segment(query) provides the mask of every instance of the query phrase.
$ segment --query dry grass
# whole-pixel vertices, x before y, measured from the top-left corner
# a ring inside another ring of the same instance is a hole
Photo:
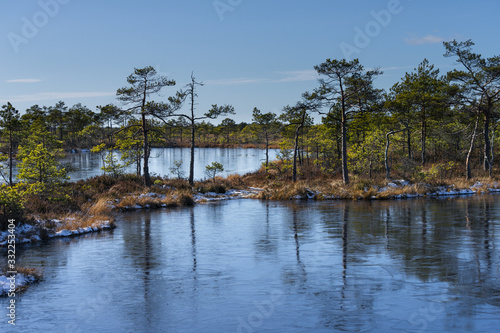
[[[462,177],[453,177],[455,178],[446,179],[441,182],[440,181],[440,185],[452,187],[456,189],[469,189],[473,186],[477,184],[478,182],[482,184],[481,186],[476,186],[475,188],[478,193],[484,192],[488,192],[488,188],[496,188],[500,187],[498,180],[496,177],[491,178],[487,177],[478,177],[471,179],[467,180]],[[433,185],[435,184],[430,184]]]
[[[237,174],[232,174],[234,175],[230,175],[224,180],[226,181],[228,186],[232,188],[238,188],[246,185],[241,175]]]
[[[112,208],[109,204],[107,198],[102,197],[94,203],[89,205],[88,204],[83,206],[81,211],[68,213],[63,215],[59,214],[50,216],[44,216],[43,220],[53,220],[55,219],[63,222],[53,226],[57,232],[64,229],[71,230],[77,230],[77,229],[90,227],[95,228],[101,228],[105,224],[114,227],[115,225],[115,220],[112,212]]]
[[[260,192],[256,197],[260,199],[281,200],[288,200],[300,196],[307,196],[308,192],[303,182],[296,182],[298,183],[279,184],[273,183],[268,186],[264,187],[264,191]]]
[[[31,280],[28,284],[21,286],[20,286],[16,288],[16,292],[22,292],[26,291],[29,287],[29,284],[34,282],[38,282],[43,279],[43,274],[41,270],[40,269],[16,265],[16,270],[18,274],[22,274],[26,276],[32,276],[34,279],[34,281]],[[10,271],[10,269],[5,265],[4,267],[0,268],[0,275],[1,275],[3,271],[4,273]],[[8,294],[4,294],[5,297]]]
[[[17,266],[16,269],[17,272],[21,274],[29,275],[30,276],[34,276],[37,281],[42,279],[43,278],[43,274],[42,271],[36,268],[27,267],[21,266],[22,267]]]
[[[166,207],[182,207],[193,206],[194,204],[195,203],[191,192],[189,191],[183,190],[185,191],[179,191],[173,196],[168,196],[164,199],[162,200],[162,204],[166,205]]]
[[[93,215],[107,215],[111,214],[112,209],[109,203],[109,199],[105,197],[101,197],[95,204],[91,205],[88,209],[88,214]]]
[[[161,206],[161,200],[156,197],[141,197],[140,194],[132,194],[124,197],[116,204],[116,208],[124,210],[133,208],[138,205],[142,207],[149,207],[153,208]]]
[[[412,195],[424,195],[429,192],[430,188],[422,184],[415,184],[413,185],[405,186],[403,187],[389,188],[386,190],[377,194],[375,198],[382,199],[387,199],[399,196]]]
[[[80,212],[77,213],[70,213],[63,217],[58,219],[63,223],[59,223],[54,226],[56,232],[66,229],[67,230],[77,230],[81,228],[85,228],[89,227],[94,228],[101,228],[105,225],[112,227],[116,227],[114,217],[110,215],[102,214],[91,215]]]
[[[467,189],[469,188],[476,183],[476,180],[467,180],[462,178],[460,179],[452,179],[447,181],[448,184],[450,185],[454,185],[456,188],[461,189]]]
[[[106,194],[113,197],[119,197],[125,193],[132,193],[136,192],[141,191],[145,188],[142,184],[128,180],[126,180],[124,181],[119,182],[111,187]]]
[[[257,198],[273,200],[287,200],[295,198],[312,198],[319,200],[334,198],[339,199],[385,199],[403,195],[428,194],[436,186],[448,186],[457,189],[468,189],[479,181],[485,185],[475,188],[479,192],[486,192],[489,187],[496,187],[496,178],[477,177],[472,180],[464,180],[462,176],[432,182],[427,186],[417,184],[410,186],[390,188],[380,194],[378,189],[388,186],[383,174],[374,174],[374,179],[367,179],[360,175],[351,175],[351,184],[343,185],[340,172],[324,172],[312,164],[300,167],[297,182],[292,182],[290,169],[286,172],[273,169],[266,172],[263,167],[259,171],[243,175],[231,175],[225,178],[217,177],[216,181],[196,182],[192,188],[186,179],[175,179],[154,177],[154,185],[147,189],[142,183],[142,178],[135,175],[124,175],[118,178],[106,176],[94,177],[87,180],[69,184],[61,192],[67,191],[67,199],[58,201],[35,198],[27,204],[27,213],[42,220],[57,219],[66,221],[57,225],[58,230],[94,227],[106,221],[113,221],[113,210],[108,203],[117,199],[116,209],[130,209],[138,205],[143,208],[178,207],[194,205],[193,193],[199,192],[203,193],[212,192],[221,194],[230,189],[247,189],[251,187],[264,189],[257,194]],[[151,192],[157,195],[140,195]],[[422,180],[408,179],[417,183]],[[393,176],[397,175],[396,169]]]
[[[192,206],[194,202],[192,194],[190,190],[177,190],[173,189],[167,194],[159,194],[155,193],[145,194],[141,193],[131,194],[124,197],[116,204],[116,208],[122,210],[134,209],[138,204],[142,208],[147,208],[151,209],[163,207],[173,207]]]
[[[135,206],[137,203],[137,196],[131,195],[128,195],[118,200],[120,201],[116,204],[116,208],[121,209],[126,209],[130,207]]]
[[[40,269],[36,268],[29,267],[16,265],[15,270],[18,274],[23,274],[29,276],[33,276],[36,280],[37,281],[41,280],[43,277],[43,273]],[[6,265],[4,265],[4,266],[0,268],[0,273],[5,272],[11,271],[11,269]]]

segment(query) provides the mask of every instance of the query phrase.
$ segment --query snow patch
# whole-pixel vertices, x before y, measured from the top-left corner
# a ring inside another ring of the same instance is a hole
[[[66,229],[62,229],[64,230],[61,230],[55,233],[55,237],[67,237],[72,235],[74,233],[71,231]]]
[[[20,288],[24,287],[29,284],[37,281],[37,278],[35,276],[18,273],[15,276],[15,289],[17,290]],[[1,275],[0,276],[0,296],[7,295],[9,292],[11,285],[10,286],[10,281],[7,276]]]

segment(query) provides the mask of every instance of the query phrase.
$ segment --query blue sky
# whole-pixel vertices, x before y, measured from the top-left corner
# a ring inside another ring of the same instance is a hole
[[[123,0],[4,0],[0,6],[0,46],[2,53],[0,64],[0,104],[9,101],[21,112],[35,104],[50,106],[63,99],[69,107],[79,102],[95,111],[97,106],[116,102],[115,91],[126,85],[126,78],[136,68],[152,65],[162,74],[177,81],[177,86],[165,88],[155,100],[165,99],[189,82],[192,70],[198,80],[206,84],[199,89],[197,112],[201,114],[209,109],[212,104],[232,104],[236,111],[235,121],[251,121],[252,108],[279,113],[284,105],[296,103],[303,92],[312,90],[318,85],[313,67],[327,59],[358,58],[366,68],[380,67],[385,72],[376,82],[377,87],[387,89],[426,58],[444,72],[456,67],[452,58],[444,58],[442,41],[471,39],[476,43],[475,51],[487,57],[500,54],[498,43],[500,15],[500,2],[493,0],[474,1],[380,0],[357,0],[347,1],[325,0],[298,1],[230,0],[145,0],[141,1]]]

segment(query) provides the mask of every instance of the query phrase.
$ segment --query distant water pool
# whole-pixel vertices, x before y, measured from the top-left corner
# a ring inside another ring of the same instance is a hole
[[[206,178],[205,173],[205,166],[215,162],[223,163],[224,168],[224,172],[220,173],[221,176],[226,176],[230,174],[243,174],[258,170],[265,160],[265,150],[254,148],[195,148],[195,162],[194,179],[199,180]],[[190,152],[190,148],[154,148],[151,153],[150,164],[150,173],[154,173],[162,176],[177,177],[170,173],[170,168],[174,166],[174,161],[182,161],[182,168],[186,179],[189,174]],[[69,163],[75,167],[76,171],[70,172],[70,181],[76,181],[103,174],[102,168],[103,162],[100,155],[88,152],[68,154],[63,162]],[[269,159],[274,160],[278,151],[275,149],[269,149]],[[136,173],[135,164],[126,169],[126,172],[132,173]],[[13,173],[17,175],[17,170]],[[117,157],[121,156],[117,153]]]

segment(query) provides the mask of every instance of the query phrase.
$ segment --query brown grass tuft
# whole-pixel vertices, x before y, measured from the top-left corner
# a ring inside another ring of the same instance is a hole
[[[88,214],[93,215],[107,215],[111,214],[112,209],[109,203],[108,204],[109,199],[104,197],[101,197],[95,204],[91,205],[89,209],[88,210]]]

